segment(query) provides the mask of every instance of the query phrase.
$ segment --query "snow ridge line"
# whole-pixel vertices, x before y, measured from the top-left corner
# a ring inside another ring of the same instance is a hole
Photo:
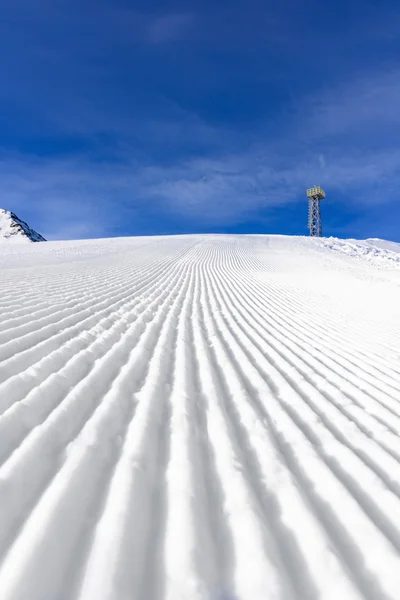
[[[113,330],[123,333],[133,320],[134,321],[159,293],[160,288],[168,278],[173,276],[174,271],[168,272],[163,269],[158,272],[154,272],[145,277],[141,283],[132,287],[117,300],[111,296],[111,301],[103,308],[92,315],[84,318],[73,326],[54,336],[51,344],[57,348],[51,353],[47,354],[48,339],[42,345],[31,347],[0,365],[0,382],[2,373],[6,373],[9,377],[0,387],[0,394],[2,391],[3,403],[0,399],[0,412],[19,398],[12,395],[12,390],[25,394],[30,390],[44,382],[47,375],[59,375],[62,368],[71,358],[75,362],[79,359],[91,354],[95,352],[94,358],[98,359],[107,348],[101,348],[103,339],[108,339]],[[19,371],[25,369],[24,377],[17,388],[15,384],[19,377]],[[80,368],[86,367],[83,360]],[[95,350],[99,346],[100,354]]]
[[[136,347],[136,351],[132,352],[130,360],[120,371],[120,379],[123,375],[128,382],[119,384],[117,376],[109,393],[105,395],[90,419],[85,424],[78,437],[74,443],[69,442],[70,446],[65,464],[56,474],[53,481],[45,489],[39,502],[34,509],[31,516],[16,539],[14,544],[8,552],[4,562],[4,566],[0,571],[0,584],[4,598],[15,593],[14,586],[19,586],[21,581],[17,572],[14,580],[10,580],[8,574],[15,558],[22,553],[27,556],[30,567],[26,567],[24,578],[36,577],[36,567],[30,559],[30,552],[22,551],[22,547],[29,549],[32,538],[35,542],[38,535],[36,523],[44,518],[55,520],[55,524],[62,526],[62,520],[57,521],[48,503],[55,504],[54,510],[62,509],[67,499],[72,495],[66,510],[74,510],[78,501],[77,493],[80,489],[79,483],[72,485],[70,477],[79,477],[79,481],[86,480],[91,458],[95,449],[102,449],[99,464],[107,458],[105,443],[100,444],[101,438],[99,427],[102,422],[102,431],[107,434],[107,439],[113,444],[113,438],[124,438],[125,434],[115,430],[110,419],[114,420],[119,428],[123,426],[126,433],[126,427],[130,420],[125,411],[135,404],[128,400],[133,392],[127,393],[126,388],[122,387],[125,393],[121,395],[121,386],[140,384],[142,376],[132,380],[130,374],[133,366],[132,361],[138,361],[146,371],[148,366],[143,361],[143,349],[147,348],[151,349],[157,338],[154,331],[148,341],[144,338],[143,343],[144,348]],[[68,544],[57,550],[53,547],[57,540],[50,537],[40,553],[35,554],[35,562],[43,561],[44,557],[54,565],[53,576],[55,586],[60,585],[60,580],[56,578],[57,572],[63,573],[60,567],[65,561],[69,560],[72,547]],[[21,451],[9,464],[5,463],[0,470],[0,479],[16,482],[16,469],[19,465],[19,482],[26,485],[26,460],[20,456],[25,451],[21,446]],[[47,587],[48,583],[44,572],[42,581],[35,581],[35,598],[42,598],[41,586]],[[164,316],[169,309],[165,303],[163,295],[157,299],[161,308],[160,317]],[[180,286],[174,285],[174,279],[171,285],[171,299],[179,298],[178,291]],[[57,440],[60,445],[60,449],[65,445],[65,441],[59,438],[59,429],[47,428],[51,434],[53,431],[58,434]],[[150,322],[152,330],[158,323],[163,324],[167,322],[154,319]],[[27,439],[25,454],[31,451],[32,442]],[[31,482],[31,490],[37,483],[37,479],[31,470],[31,477],[36,479]],[[96,486],[93,477],[88,479],[93,483],[92,496],[96,491]],[[20,497],[17,490],[13,490],[14,502]],[[43,436],[35,436],[40,444]],[[76,461],[84,461],[79,469]],[[65,414],[65,410],[62,406],[61,418]],[[39,455],[36,450],[35,457],[35,463]],[[112,413],[107,407],[114,407]],[[182,273],[178,273],[178,277],[182,277]],[[46,447],[50,440],[46,439]],[[98,466],[98,476],[101,470]],[[58,498],[62,504],[58,505]],[[40,536],[36,542],[40,543]],[[129,343],[126,348],[132,347]],[[120,409],[125,405],[125,410]],[[99,425],[96,423],[101,419]],[[67,474],[63,475],[64,470]]]
[[[25,346],[31,342],[37,343],[34,334],[40,334],[43,339],[46,339],[48,333],[52,331],[51,326],[57,325],[57,329],[64,329],[70,325],[80,321],[81,314],[88,315],[98,311],[104,305],[109,306],[111,300],[132,296],[132,292],[135,292],[135,286],[132,290],[132,284],[128,275],[128,282],[123,286],[116,286],[118,292],[113,296],[110,292],[110,286],[105,287],[103,294],[97,292],[93,295],[94,299],[81,303],[75,299],[75,306],[69,309],[51,313],[49,323],[45,319],[36,319],[37,315],[35,312],[33,314],[35,329],[29,330],[29,324],[11,328],[10,329],[7,337],[11,340],[11,349],[13,344],[19,344],[20,348],[25,342]],[[167,264],[154,266],[154,272],[150,271],[146,280],[151,281],[160,273],[164,273],[168,265],[168,261]],[[0,342],[3,341],[3,351],[0,355],[0,361],[3,356],[7,356],[7,338],[3,340],[0,332]],[[18,335],[20,329],[27,329],[27,334]],[[138,286],[142,287],[147,282],[139,279]],[[60,319],[59,315],[65,312],[68,316]],[[45,329],[48,323],[49,328]]]
[[[230,361],[235,362],[238,356],[240,356],[240,351],[238,346],[234,353],[232,350],[234,343],[233,338],[226,341],[226,348],[230,348]],[[223,310],[216,310],[218,309],[212,310],[210,308],[209,315],[218,315],[223,314],[227,319],[232,314],[236,313],[236,310],[230,309],[226,306]],[[367,577],[366,581],[362,580],[360,583],[363,592],[370,594],[371,592],[368,581],[371,577],[365,574],[364,568],[361,574],[363,578]],[[287,404],[285,399],[284,404],[286,409],[290,408],[289,415],[293,415],[293,407],[297,406],[295,399],[291,400],[289,395]],[[236,364],[236,372],[239,373],[243,370],[243,365],[247,365],[244,357]],[[393,532],[392,528],[393,528],[395,524],[393,522],[385,528],[386,532],[393,542],[394,538],[392,534]],[[286,389],[281,386],[276,391],[274,395],[280,397],[283,401],[285,397],[283,390]],[[395,588],[397,580],[392,578],[392,580],[390,583],[392,587],[392,592],[390,596],[384,596],[387,597],[395,597],[396,591],[395,593]],[[226,336],[224,334],[221,328],[215,336],[215,340],[224,340]],[[376,504],[373,501],[370,505],[370,509],[372,506],[375,511],[375,517],[380,508],[379,501],[377,501]],[[393,496],[391,501],[393,506],[391,508],[397,507],[397,512],[399,508],[398,502],[399,504],[399,499],[394,497]],[[369,496],[370,499],[376,496],[379,498],[379,493],[378,495],[379,487],[374,486],[376,487],[370,492],[374,491],[374,496]],[[255,390],[251,390],[248,394],[249,398],[254,397],[255,399],[256,395]],[[254,373],[247,379],[250,381],[254,381],[255,377]],[[271,368],[267,369],[272,372],[272,382],[276,376]],[[383,524],[383,518],[382,520],[383,515],[381,513],[380,518],[381,526]],[[353,566],[354,572],[358,564],[358,560],[356,564],[356,561]],[[271,410],[272,397],[268,401]],[[346,546],[350,545],[348,540],[345,542],[344,540],[343,542]],[[206,296],[211,299],[213,295],[210,293]],[[289,388],[291,391],[296,389],[296,386]],[[349,534],[351,531],[351,526],[347,527]],[[357,473],[357,469],[354,470],[353,477]],[[384,491],[385,496],[387,496],[389,492]],[[236,338],[239,341],[242,337],[243,333],[240,337]],[[299,421],[297,421],[295,425],[299,426]],[[233,375],[232,372],[230,380],[232,381]],[[262,377],[264,378],[266,374],[262,373]],[[377,538],[379,539],[377,534],[375,534],[375,539]],[[221,373],[225,373],[225,369],[223,369]],[[262,385],[261,380],[258,385],[260,386]],[[307,423],[312,419],[308,419],[305,423]],[[398,530],[398,522],[396,522],[396,526]],[[379,553],[376,554],[377,558],[379,558]],[[309,487],[311,486],[307,486],[307,489],[313,489]],[[358,493],[358,500],[360,500],[360,496]],[[256,356],[253,351],[252,353],[254,357]],[[286,423],[288,423],[286,416],[285,418]],[[285,429],[288,429],[288,425],[286,425]],[[358,469],[361,465],[356,465]],[[371,565],[374,566],[374,562],[372,562]],[[325,577],[323,581],[327,581]],[[377,542],[377,548],[379,545]],[[385,544],[384,540],[382,543]],[[218,279],[218,284],[220,281]],[[252,371],[254,368],[252,366]],[[379,481],[377,485],[379,486]],[[387,551],[386,555],[389,553]],[[244,406],[244,403],[241,405]],[[315,424],[312,426],[315,427]],[[345,458],[348,460],[348,457]],[[386,564],[385,569],[386,573],[386,571]],[[291,383],[293,384],[293,380]],[[290,444],[291,446],[294,444]],[[344,597],[348,597],[347,595]],[[229,362],[226,363],[229,364]],[[357,479],[357,477],[354,478]],[[364,480],[365,483],[365,477]],[[290,378],[289,381],[290,383]],[[315,440],[315,435],[314,438]],[[337,472],[336,475],[337,477]],[[383,487],[385,486],[380,486]],[[334,577],[333,580],[334,582]],[[376,596],[379,597],[381,596]]]

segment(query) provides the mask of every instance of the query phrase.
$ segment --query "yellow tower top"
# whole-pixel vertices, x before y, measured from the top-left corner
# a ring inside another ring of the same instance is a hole
[[[325,198],[325,193],[321,186],[315,186],[307,190],[307,196],[310,198],[316,198],[321,199]]]

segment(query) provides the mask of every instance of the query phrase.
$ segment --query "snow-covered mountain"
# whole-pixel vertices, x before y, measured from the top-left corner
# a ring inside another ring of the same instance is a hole
[[[31,228],[30,228],[28,224],[20,219],[13,212],[0,208],[0,243],[2,240],[13,241],[40,242],[45,241],[45,238]]]
[[[309,600],[399,600],[400,577],[400,246],[388,242],[265,236],[204,235],[55,242],[34,245],[4,244],[0,258],[0,600]]]

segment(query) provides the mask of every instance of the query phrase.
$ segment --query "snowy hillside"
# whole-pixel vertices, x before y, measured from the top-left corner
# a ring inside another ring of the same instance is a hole
[[[393,266],[400,263],[400,243],[397,243],[379,239],[355,240],[352,239],[346,240],[335,238],[324,238],[316,241],[324,246],[336,251],[347,254],[354,257],[359,257],[375,263],[379,262],[381,264],[386,263]]]
[[[400,254],[378,244],[277,236],[215,236],[211,235],[101,240],[24,245],[5,244],[0,257],[0,600],[398,600],[400,585]],[[358,250],[367,246],[390,253],[390,260]]]
[[[12,212],[0,208],[0,242],[5,240],[8,241],[17,241],[34,242],[47,241],[38,233],[30,228],[28,224],[20,219]]]

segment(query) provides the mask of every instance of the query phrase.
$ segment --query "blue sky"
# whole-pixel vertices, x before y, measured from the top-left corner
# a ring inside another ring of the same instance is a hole
[[[147,0],[0,0],[0,206],[14,211],[49,239],[202,232],[241,232],[307,234],[305,187],[321,184],[328,194],[323,207],[324,234],[345,237],[379,237],[400,241],[400,9],[397,0],[218,0],[155,1]]]

